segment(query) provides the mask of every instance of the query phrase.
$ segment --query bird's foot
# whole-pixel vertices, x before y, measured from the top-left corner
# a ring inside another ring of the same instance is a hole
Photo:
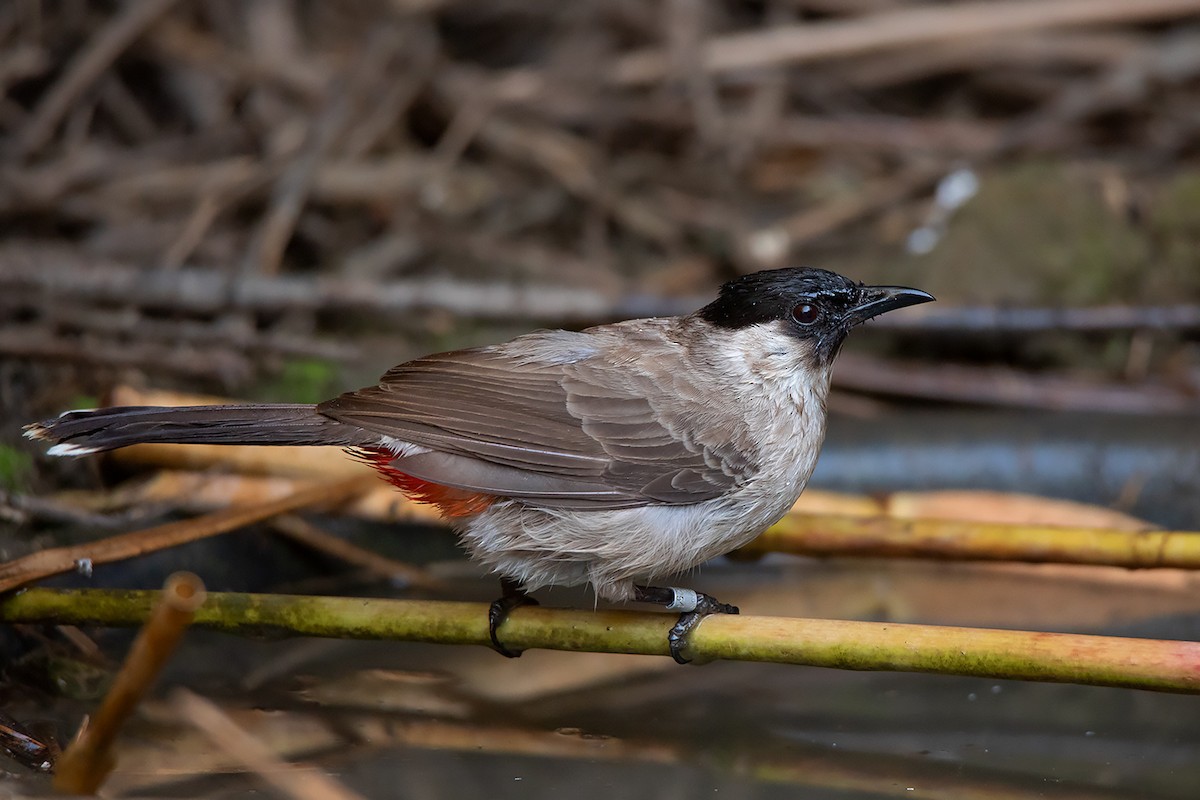
[[[678,620],[668,633],[669,652],[678,664],[691,663],[691,659],[684,657],[683,652],[688,647],[690,634],[706,616],[713,614],[740,614],[739,609],[735,606],[719,602],[709,595],[689,589],[650,587],[637,586],[635,590],[635,600],[664,604],[668,610],[678,610],[682,612]]]
[[[520,657],[524,651],[508,649],[499,639],[497,631],[513,610],[522,606],[533,605],[539,605],[538,601],[526,592],[519,583],[502,577],[501,582],[502,596],[490,604],[488,617],[489,625],[489,635],[494,649],[503,656],[510,658]]]

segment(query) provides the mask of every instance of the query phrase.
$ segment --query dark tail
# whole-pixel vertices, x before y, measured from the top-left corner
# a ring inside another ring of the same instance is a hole
[[[57,418],[25,426],[26,437],[55,443],[47,452],[57,456],[77,456],[143,443],[251,445],[324,445],[350,447],[378,444],[379,436],[319,414],[313,405],[260,404],[248,405],[174,407],[120,407],[66,412]]]

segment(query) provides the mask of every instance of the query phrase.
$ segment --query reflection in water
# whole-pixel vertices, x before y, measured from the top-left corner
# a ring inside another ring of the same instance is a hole
[[[874,419],[832,418],[825,448],[811,482],[816,487],[865,492],[913,489],[979,488],[1065,498],[1107,506],[1119,504],[1123,510],[1171,529],[1200,529],[1200,418],[1181,416],[1142,417],[1076,414],[948,411],[890,415]]]

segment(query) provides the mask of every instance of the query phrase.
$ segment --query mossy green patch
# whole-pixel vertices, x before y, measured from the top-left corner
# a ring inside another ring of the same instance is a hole
[[[0,489],[12,492],[26,491],[34,473],[33,458],[27,453],[13,446],[7,445],[0,445]]]
[[[268,382],[258,391],[253,393],[272,402],[308,403],[315,404],[327,399],[339,391],[336,385],[338,372],[336,366],[328,361],[317,359],[293,359],[286,362],[278,376]]]
[[[100,407],[102,404],[99,398],[93,395],[85,394],[75,394],[66,407],[72,409],[90,409]]]

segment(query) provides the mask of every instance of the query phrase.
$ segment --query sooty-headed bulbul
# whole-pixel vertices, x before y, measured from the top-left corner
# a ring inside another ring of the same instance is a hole
[[[539,331],[499,344],[431,355],[401,364],[385,374],[378,385],[347,393],[318,405],[238,405],[176,408],[134,407],[73,411],[26,428],[27,437],[54,442],[50,455],[77,456],[140,443],[340,446],[366,460],[411,499],[436,505],[474,558],[501,576],[505,595],[492,605],[489,624],[495,649],[510,656],[495,631],[508,611],[541,586],[590,584],[603,600],[655,602],[683,613],[669,635],[671,654],[683,664],[688,634],[706,614],[738,610],[696,591],[650,585],[746,544],[785,514],[801,494],[814,468],[824,436],[832,365],[847,334],[855,326],[881,313],[935,299],[914,288],[863,285],[826,270],[790,268],[752,273],[723,285],[716,301],[686,316],[630,320],[576,331]]]

